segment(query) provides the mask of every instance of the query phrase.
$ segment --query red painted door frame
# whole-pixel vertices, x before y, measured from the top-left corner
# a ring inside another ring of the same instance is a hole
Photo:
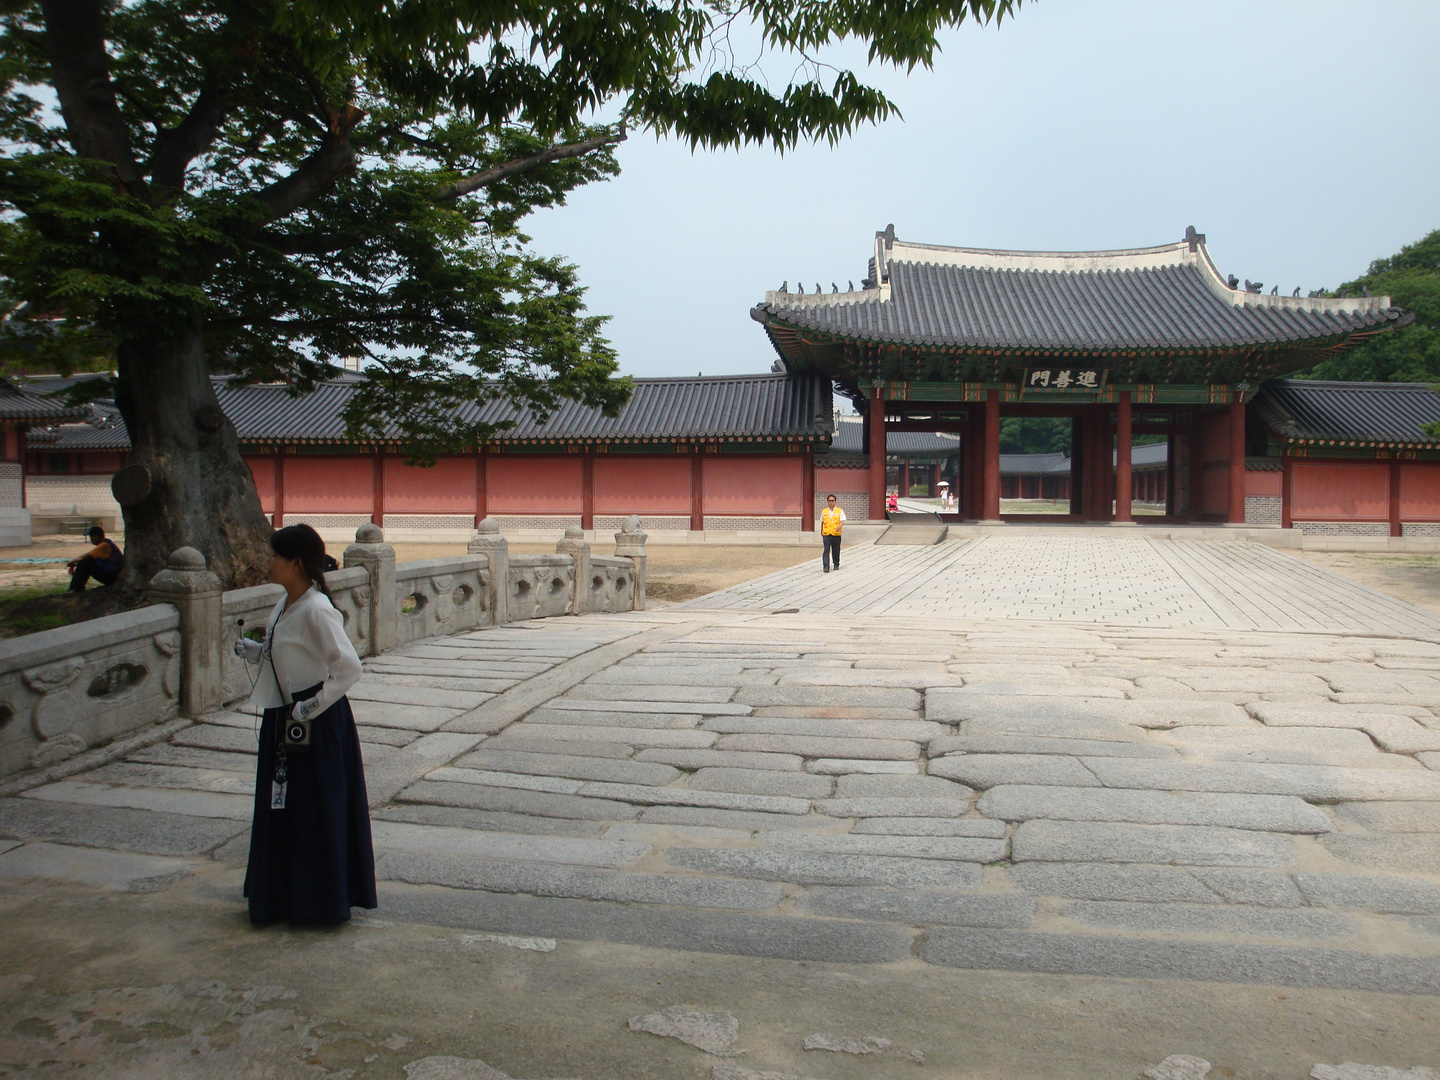
[[[815,532],[815,492],[813,452],[808,450],[803,453],[802,474],[802,486],[801,531],[805,533]]]
[[[1397,458],[1392,458],[1389,464],[1388,483],[1388,496],[1389,536],[1398,537],[1404,533],[1401,518],[1400,484],[1401,478],[1401,461]]]
[[[985,413],[982,520],[996,522],[1000,521],[1000,474],[999,451],[1000,423],[999,390],[993,389],[986,392]]]
[[[475,456],[475,500],[474,521],[477,528],[487,515],[487,454],[478,451]]]
[[[703,463],[703,459],[698,449],[691,457],[690,492],[691,500],[690,523],[690,532],[704,532]]]
[[[284,517],[285,489],[284,477],[286,460],[283,447],[277,451],[274,467],[273,492],[273,525],[277,530],[283,527]]]
[[[1292,510],[1293,459],[1287,454],[1282,457],[1282,488],[1281,527],[1287,529],[1293,527]]]
[[[1128,523],[1133,521],[1132,508],[1133,487],[1131,453],[1131,391],[1120,391],[1117,413],[1115,504],[1115,518],[1117,522]]]
[[[581,529],[590,532],[594,530],[594,454],[586,451],[582,454],[581,511]]]
[[[385,456],[382,450],[376,450],[373,465],[372,510],[371,520],[373,524],[383,528],[385,513]]]
[[[885,521],[886,483],[886,464],[885,405],[882,387],[871,387],[869,406],[869,442],[867,448],[869,455],[869,520]]]
[[[1233,524],[1243,524],[1245,520],[1245,405],[1242,392],[1235,392],[1229,407],[1229,426],[1228,497],[1227,520]]]

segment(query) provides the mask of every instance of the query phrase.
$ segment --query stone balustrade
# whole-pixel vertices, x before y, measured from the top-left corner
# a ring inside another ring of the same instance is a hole
[[[0,642],[0,776],[52,764],[117,737],[178,716],[196,716],[249,696],[257,671],[233,654],[234,641],[241,635],[259,637],[284,590],[272,584],[224,592],[199,551],[181,547],[151,583],[148,607]],[[618,613],[644,608],[646,535],[633,516],[616,536],[616,556],[594,556],[579,529],[568,529],[555,554],[512,556],[494,521],[482,521],[464,555],[399,564],[379,527],[364,525],[344,554],[344,568],[326,575],[326,584],[361,657],[420,640],[521,620],[598,612]]]

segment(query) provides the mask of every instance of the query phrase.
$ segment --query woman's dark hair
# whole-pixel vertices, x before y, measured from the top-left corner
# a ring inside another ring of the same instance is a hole
[[[270,545],[274,554],[287,559],[298,559],[311,582],[328,598],[332,599],[324,580],[325,549],[323,541],[317,532],[307,523],[283,527],[270,536]]]

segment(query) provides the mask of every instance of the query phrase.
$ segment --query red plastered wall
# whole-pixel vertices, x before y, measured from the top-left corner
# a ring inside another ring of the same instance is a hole
[[[815,491],[823,497],[830,493],[868,493],[868,470],[860,468],[816,468],[814,472],[815,482]]]
[[[1326,463],[1297,461],[1292,467],[1292,489],[1291,516],[1293,520],[1388,520],[1388,464],[1366,462]]]
[[[689,457],[674,455],[667,457],[638,457],[598,455],[594,459],[594,508],[596,514],[613,515],[646,514],[685,515],[690,514],[690,486],[691,464]]]
[[[1247,471],[1245,475],[1245,492],[1247,496],[1281,496],[1283,485],[1283,472],[1277,470],[1267,471],[1260,471]]]
[[[1401,464],[1400,493],[1400,512],[1402,521],[1440,521],[1440,462]]]
[[[496,456],[489,458],[487,468],[487,513],[580,514],[582,509],[582,462],[578,456],[557,457],[516,455],[512,457]]]
[[[431,513],[462,514],[475,512],[476,459],[469,457],[439,458],[434,466],[428,468],[406,465],[403,458],[386,458],[384,465],[385,513]]]
[[[367,455],[350,457],[288,457],[284,458],[285,480],[285,513],[373,513],[373,458]]]
[[[731,515],[799,515],[802,508],[802,474],[804,459],[796,454],[792,457],[757,457],[707,458],[704,462],[704,512],[708,514]]]
[[[272,457],[245,458],[250,469],[263,510],[268,515],[274,513],[274,482],[276,459]]]

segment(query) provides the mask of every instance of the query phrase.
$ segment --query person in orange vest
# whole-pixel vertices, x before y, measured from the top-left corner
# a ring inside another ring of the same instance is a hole
[[[831,569],[832,556],[834,569],[838,570],[840,563],[841,534],[846,517],[844,511],[837,504],[837,497],[832,494],[827,497],[827,507],[822,511],[821,522],[822,542],[824,547],[822,561],[824,572],[829,573]]]

